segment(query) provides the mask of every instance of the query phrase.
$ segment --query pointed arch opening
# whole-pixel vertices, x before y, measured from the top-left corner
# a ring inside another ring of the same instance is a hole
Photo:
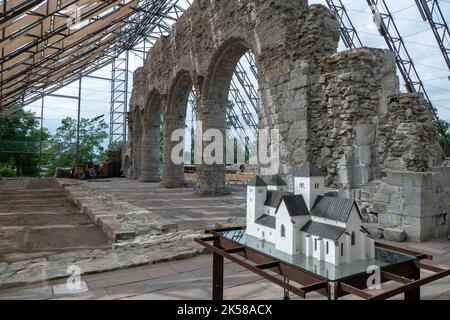
[[[140,178],[142,182],[160,182],[160,151],[161,139],[160,135],[162,98],[157,90],[153,90],[146,99],[146,103],[143,114],[143,120],[142,124],[143,130],[141,148],[142,146],[142,168]]]
[[[233,38],[228,40],[218,49],[209,69],[208,74],[203,83],[202,103],[198,111],[198,117],[201,122],[201,129],[203,133],[209,129],[214,129],[221,134],[221,150],[214,150],[214,154],[201,154],[202,160],[198,167],[198,182],[195,191],[200,194],[223,194],[228,192],[226,187],[225,170],[226,164],[236,164],[248,162],[251,156],[250,148],[255,146],[258,118],[257,114],[258,98],[257,87],[258,79],[256,65],[256,60],[249,45],[241,39]],[[203,143],[203,151],[210,142]],[[204,160],[208,157],[215,160],[213,162]],[[248,74],[252,74],[253,82]]]
[[[163,148],[163,155],[162,186],[169,188],[176,188],[185,186],[184,169],[184,165],[186,158],[186,119],[189,97],[192,91],[193,84],[189,72],[181,70],[175,79],[168,95],[166,107],[164,111]]]

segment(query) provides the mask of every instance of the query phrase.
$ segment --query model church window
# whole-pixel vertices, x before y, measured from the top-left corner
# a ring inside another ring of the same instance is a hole
[[[351,245],[354,246],[355,244],[355,231],[353,231],[351,235]]]
[[[330,242],[326,241],[326,254],[329,254],[329,243]]]
[[[345,255],[344,254],[344,247],[342,242],[341,244],[341,256]]]
[[[305,188],[305,184],[304,183],[300,183],[299,186],[302,190],[303,189]]]
[[[285,227],[282,223],[281,228],[281,237],[284,238],[285,238]]]
[[[317,251],[317,237],[314,241],[314,250]]]
[[[315,189],[319,189],[320,185],[320,183],[315,183]]]
[[[263,193],[263,190],[258,190],[258,193]]]

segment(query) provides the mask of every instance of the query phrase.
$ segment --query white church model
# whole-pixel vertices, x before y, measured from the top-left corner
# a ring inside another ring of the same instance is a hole
[[[317,168],[307,163],[294,173],[294,193],[287,192],[287,185],[278,175],[274,175],[267,185],[261,177],[257,176],[247,185],[247,221],[246,234],[274,244],[276,249],[291,255],[301,254],[337,265],[359,259],[364,260],[375,257],[374,241],[363,227],[360,213],[355,201],[343,198],[324,196],[325,184],[325,177]]]

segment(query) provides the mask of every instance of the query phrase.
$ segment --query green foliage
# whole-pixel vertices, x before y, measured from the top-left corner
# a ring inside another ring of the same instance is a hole
[[[443,149],[446,156],[446,157],[450,157],[450,146],[447,144],[450,143],[450,122],[442,120],[440,120],[440,122],[442,130],[440,133],[439,137],[439,141]]]
[[[77,162],[89,162],[87,161],[97,162],[106,159],[106,151],[102,145],[108,136],[106,130],[108,127],[103,118],[99,117],[91,119],[83,118],[80,120],[79,141],[79,159],[77,159],[77,123],[76,119],[68,117],[62,120],[61,125],[56,131],[56,133],[50,138],[48,151],[49,155],[47,159],[47,175],[52,177],[57,167],[68,167],[72,166]]]
[[[13,169],[5,167],[0,167],[0,176],[1,178],[10,177],[15,177],[16,173]]]
[[[0,118],[0,164],[5,167],[14,168],[17,176],[35,176],[39,175],[40,146],[41,134],[39,122],[35,117],[34,113],[19,109],[14,115],[3,118]],[[44,141],[49,135],[47,130],[42,131]]]

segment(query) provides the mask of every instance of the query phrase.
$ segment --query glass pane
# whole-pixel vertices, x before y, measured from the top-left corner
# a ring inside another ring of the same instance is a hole
[[[275,249],[275,245],[269,242],[260,240],[251,236],[246,235],[245,230],[237,230],[220,233],[225,237],[234,241],[241,245],[245,245],[262,253],[269,255],[286,263],[315,274],[320,277],[333,281],[364,273],[367,273],[368,267],[375,265],[381,268],[409,261],[415,261],[416,257],[376,247],[375,248],[375,258],[366,260],[356,260],[350,263],[344,263],[337,266],[327,262],[318,260],[312,257],[308,257],[302,254],[294,255],[290,255]]]

